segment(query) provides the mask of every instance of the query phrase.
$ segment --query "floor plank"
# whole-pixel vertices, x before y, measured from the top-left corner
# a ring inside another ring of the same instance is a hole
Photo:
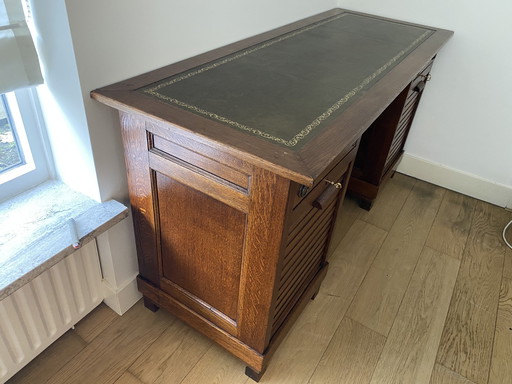
[[[320,292],[315,299],[309,303],[271,359],[267,370],[259,383],[264,384],[269,383],[290,384],[304,384],[308,382],[344,315],[348,305],[345,301],[338,297],[325,294]]]
[[[427,183],[417,181],[415,185],[375,259],[355,298],[348,312],[348,316],[375,331],[387,337],[405,292],[442,200],[445,190]]]
[[[86,343],[90,343],[97,336],[107,328],[113,321],[119,317],[114,311],[103,303],[102,303],[97,307],[88,315],[78,323],[75,327],[74,332],[83,339]]]
[[[505,261],[504,269],[503,272],[503,276],[509,279],[512,279],[512,248],[506,246]],[[511,224],[505,234],[508,243],[512,245],[512,224]],[[511,211],[507,211],[508,215],[508,217],[509,223],[512,219],[512,213]]]
[[[501,208],[479,201],[476,206],[472,225],[463,256],[450,308],[441,340],[437,361],[446,367],[479,384],[487,384],[490,366],[496,315],[500,292],[500,288],[505,249],[501,237],[501,233],[507,213]]]
[[[116,384],[144,384],[129,372],[125,372],[115,383]]]
[[[351,227],[354,222],[358,219],[360,215],[363,211],[359,206],[355,198],[350,196],[346,196],[342,205],[339,206],[335,225],[334,227],[328,252],[327,252],[329,260],[336,249]]]
[[[321,292],[332,295],[342,297],[350,303],[358,289],[383,242],[388,232],[360,220],[356,220],[331,258],[328,273],[321,287]]]
[[[455,292],[456,300],[472,300],[480,307],[490,312],[495,312],[497,307],[501,284],[501,278],[504,262],[505,248],[501,236],[504,223],[508,215],[504,209],[479,201],[476,205],[472,228],[463,257]]]
[[[9,384],[44,383],[62,368],[75,356],[86,347],[86,343],[72,331],[68,331],[20,371],[7,382]]]
[[[437,358],[437,362],[478,384],[486,384],[488,378],[495,326],[496,315],[488,312],[478,307],[471,301],[452,301],[441,339]]]
[[[509,279],[512,279],[512,249],[507,247],[506,249],[505,256],[505,261],[503,271],[503,276]]]
[[[452,191],[447,191],[442,202],[437,216],[434,222],[427,240],[426,245],[440,252],[456,258],[461,259],[469,232],[475,207],[477,200]]]
[[[423,251],[392,328],[375,370],[371,383],[376,384],[410,383],[419,384],[429,384],[432,370],[435,363],[436,355],[459,266],[459,261],[451,257],[425,247]]]
[[[431,379],[430,384],[476,384],[471,381],[465,378],[443,366],[439,364],[435,364],[434,370],[433,370]]]
[[[369,383],[374,369],[385,342],[387,338],[348,318],[344,318],[333,337],[314,374],[309,382],[311,384],[365,384]]]
[[[361,210],[360,219],[388,231],[390,230],[416,182],[414,178],[409,177],[399,173],[395,173],[395,175],[385,183],[384,187],[379,191],[379,195],[370,211]]]
[[[159,338],[132,364],[128,370],[132,374],[145,384],[157,384],[161,383],[170,384],[180,383],[184,378],[210,348],[213,344],[210,340],[179,320],[175,320]]]
[[[489,384],[510,384],[512,381],[512,280],[504,278],[502,284],[499,303],[493,351],[490,375],[489,380]]]
[[[196,384],[200,383],[217,384],[239,384],[248,383],[249,379],[245,374],[245,366],[242,362],[214,343],[208,351],[199,361],[184,379],[181,384]]]
[[[117,319],[102,333],[101,337],[96,338],[62,369],[47,382],[51,384],[63,383],[102,384],[114,383],[126,370],[165,330],[173,322],[173,317],[161,310],[155,313],[148,310],[142,305],[142,301],[140,301],[122,316]]]

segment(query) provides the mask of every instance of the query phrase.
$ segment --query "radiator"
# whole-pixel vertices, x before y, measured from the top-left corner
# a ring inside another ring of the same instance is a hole
[[[90,241],[81,248],[1,301],[0,302],[0,383],[4,383],[24,366],[53,342],[71,328],[101,302],[103,298],[99,260],[95,241]]]

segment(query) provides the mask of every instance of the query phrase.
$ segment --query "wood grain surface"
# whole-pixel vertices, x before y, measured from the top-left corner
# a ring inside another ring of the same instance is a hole
[[[383,347],[386,340],[385,337],[348,318],[344,318],[333,337],[314,373],[309,382],[311,384],[365,384],[369,383]]]
[[[490,204],[478,201],[476,205],[471,228],[462,258],[459,274],[454,290],[452,302],[447,318],[440,345],[437,361],[446,367],[479,384],[487,383],[490,367],[497,308],[500,294],[501,280],[504,263],[505,247],[501,238],[501,233],[508,217],[506,211]]]
[[[512,379],[512,280],[503,277],[499,301],[497,318],[494,342],[489,384],[503,384],[510,383]]]
[[[432,373],[430,384],[475,384],[475,383],[452,371],[445,367],[441,365],[436,363],[434,369]]]
[[[378,226],[386,231],[390,230],[416,182],[416,180],[398,173],[386,182],[379,192],[379,196],[376,200],[371,210],[367,211],[361,210],[360,218],[369,223]]]
[[[102,333],[101,337],[97,337],[67,364],[47,381],[52,384],[77,383],[90,384],[105,383],[114,383],[138,357],[146,349],[165,331],[173,317],[163,311],[155,313],[149,311],[139,302],[135,307],[124,315],[118,318]],[[134,328],[133,323],[137,322],[138,326]]]
[[[376,384],[410,383],[421,384],[428,384],[435,361],[438,347],[451,298],[459,267],[459,261],[441,253],[425,247],[421,255],[415,271],[390,332],[374,373],[371,383]]]
[[[451,191],[447,191],[444,198],[427,240],[426,245],[441,252],[456,258],[461,259],[472,222],[473,215],[476,203],[475,199]]]
[[[375,259],[350,308],[348,314],[351,318],[386,336],[392,325],[399,307],[436,215],[444,194],[444,189],[422,182],[417,182],[409,196]]]
[[[387,233],[381,229],[357,219],[350,229],[345,238],[340,244],[331,259],[328,273],[320,291],[327,294],[341,297],[350,303],[353,299],[371,265],[385,238]]]
[[[145,383],[150,383],[171,384],[180,383],[189,372],[212,346],[213,342],[190,327],[179,320],[175,320],[168,327],[162,335],[152,344],[151,348],[142,353],[130,367],[128,371]]]

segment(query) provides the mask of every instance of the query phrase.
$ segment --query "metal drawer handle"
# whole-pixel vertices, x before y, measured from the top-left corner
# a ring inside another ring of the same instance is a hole
[[[430,81],[431,79],[432,78],[430,73],[426,75],[420,75],[420,77],[422,77],[424,81]]]
[[[337,189],[342,189],[343,187],[342,183],[340,182],[335,182],[325,179],[324,180],[325,182],[332,185]]]

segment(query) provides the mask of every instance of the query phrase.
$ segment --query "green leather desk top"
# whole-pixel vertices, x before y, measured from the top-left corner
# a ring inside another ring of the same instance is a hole
[[[144,87],[138,90],[165,103],[169,103],[207,118],[212,119],[294,150],[299,149],[316,135],[351,104],[359,98],[382,77],[432,34],[433,30],[351,13],[344,13],[280,36],[214,61]]]

